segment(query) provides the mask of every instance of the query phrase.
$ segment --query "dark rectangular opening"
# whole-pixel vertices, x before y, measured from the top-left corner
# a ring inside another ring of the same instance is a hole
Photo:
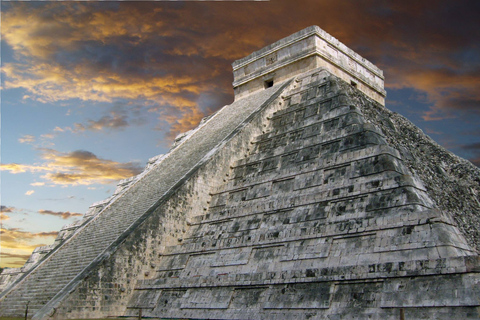
[[[266,80],[264,83],[265,90],[267,88],[268,88],[272,87],[274,83],[273,79],[269,79],[271,80]]]

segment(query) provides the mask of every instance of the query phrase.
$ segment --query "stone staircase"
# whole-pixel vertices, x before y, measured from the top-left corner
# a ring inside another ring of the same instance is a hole
[[[29,302],[29,314],[40,313],[35,316],[39,318],[53,311],[55,303],[67,295],[97,265],[112,253],[124,238],[142,222],[159,202],[170,194],[193,172],[214,152],[218,145],[263,105],[276,97],[288,83],[280,84],[225,107],[202,126],[176,147],[154,168],[138,181],[127,189],[124,193],[109,205],[62,246],[48,259],[31,271],[23,281],[6,292],[0,302],[0,313],[4,316],[21,316]]]

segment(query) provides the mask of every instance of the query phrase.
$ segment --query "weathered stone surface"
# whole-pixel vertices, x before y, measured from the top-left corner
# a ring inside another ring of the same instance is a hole
[[[439,209],[450,214],[471,246],[480,251],[480,169],[468,161],[457,156],[440,146],[417,127],[402,116],[376,104],[360,103],[365,119],[379,128],[386,137],[389,144],[398,150],[407,167],[421,179],[429,195]],[[355,100],[364,101],[366,100],[352,89],[351,93]]]
[[[385,96],[383,71],[370,62],[353,51],[317,26],[311,26],[259,50],[242,59],[237,60],[233,64],[234,81],[233,83],[236,100],[276,83],[281,82],[308,71],[321,67],[354,86],[369,97],[383,105],[385,101]],[[318,93],[311,90],[310,94],[315,95]]]
[[[93,218],[79,228],[21,282],[5,294],[0,304],[2,315],[21,315],[25,301],[31,300],[36,319],[47,318],[57,319],[116,316],[137,317],[140,311],[147,318],[207,319],[399,319],[401,313],[408,319],[478,319],[480,303],[479,211],[480,171],[471,164],[449,153],[432,141],[405,119],[392,113],[325,67],[295,73],[294,78],[250,94],[225,107],[193,131],[178,137],[171,151],[139,177],[121,183],[114,196],[96,207]],[[273,65],[282,59],[269,56],[274,45],[253,54],[241,63],[263,59]],[[293,36],[278,43],[298,43]],[[302,37],[317,27],[297,34]]]

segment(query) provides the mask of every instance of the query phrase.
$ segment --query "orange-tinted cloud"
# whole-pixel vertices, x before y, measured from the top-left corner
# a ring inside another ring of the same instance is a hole
[[[68,185],[88,185],[96,183],[106,184],[129,177],[133,176],[141,172],[140,166],[135,163],[121,163],[109,160],[99,158],[91,152],[81,150],[68,153],[64,153],[51,149],[43,149],[41,156],[45,162],[42,166],[37,166],[14,164],[5,164],[1,165],[0,169],[10,171],[11,173],[34,172],[47,172],[42,177],[53,184]],[[32,194],[31,189],[28,195]]]
[[[121,163],[109,160],[101,159],[92,153],[87,151],[76,151],[69,153],[63,153],[50,149],[44,149],[41,157],[47,161],[47,166],[52,169],[53,173],[47,173],[44,178],[55,184],[74,185],[88,185],[96,183],[106,184],[132,176],[141,172],[140,168],[137,164],[131,163]]]
[[[11,267],[15,268],[23,266],[30,256],[30,254],[21,254],[5,252],[0,252],[0,261],[2,261],[2,267]]]
[[[260,35],[250,36],[242,40],[232,41],[238,35],[229,31],[229,37],[223,37],[221,33],[209,33],[201,38],[185,29],[188,25],[185,21],[173,23],[182,14],[176,7],[165,3],[161,6],[146,4],[131,6],[122,4],[118,7],[106,5],[100,10],[88,4],[56,3],[33,7],[21,4],[12,4],[3,13],[2,36],[21,58],[16,63],[4,63],[4,88],[24,88],[29,92],[28,97],[39,101],[50,102],[73,99],[108,102],[118,99],[137,99],[152,100],[162,110],[161,115],[171,116],[176,115],[178,119],[167,121],[176,124],[169,135],[190,129],[197,124],[191,124],[192,119],[201,119],[206,114],[198,104],[199,96],[206,92],[222,93],[224,101],[232,92],[229,71],[232,55],[239,58],[243,53],[238,52],[242,42],[248,44],[251,51],[263,42]],[[77,123],[71,130],[78,132],[84,130],[101,130],[105,128],[120,128],[126,125],[126,118],[109,115],[97,120],[90,120],[86,123]],[[219,108],[227,102],[223,101],[209,108]],[[201,47],[193,40],[196,36],[202,43]],[[196,22],[194,28],[205,28]],[[228,24],[228,18],[221,21]],[[218,51],[218,46],[225,48]],[[172,111],[179,108],[180,112]],[[195,14],[191,11],[188,16]]]
[[[31,92],[31,97],[41,102],[53,102],[62,100],[77,99],[104,102],[111,102],[115,99],[150,99],[155,100],[160,99],[161,95],[167,93],[179,94],[183,92],[199,93],[205,88],[189,75],[185,75],[158,77],[133,76],[123,77],[111,71],[99,74],[96,70],[89,70],[80,66],[76,69],[72,69],[68,66],[55,65],[55,61],[38,65],[5,64],[3,70],[5,77],[5,89],[18,88],[24,88]]]
[[[22,243],[27,240],[30,240],[40,238],[56,237],[59,233],[56,231],[35,233],[24,231],[18,228],[1,228],[0,233],[2,240],[2,247],[13,248],[17,246],[12,244],[16,243]]]
[[[31,256],[27,254],[16,254],[0,252],[0,257],[4,259],[7,258],[18,258],[22,259],[19,261],[25,261]]]
[[[35,233],[24,231],[18,228],[0,228],[0,234],[2,249],[2,257],[1,261],[2,267],[8,266],[9,267],[18,267],[22,266],[36,247],[52,243],[58,234],[58,232],[43,232]]]
[[[392,80],[394,81],[386,86],[393,89],[412,88],[425,94],[426,101],[422,101],[431,105],[429,110],[425,111],[422,118],[427,121],[431,121],[454,117],[471,113],[480,115],[480,95],[478,89],[480,82],[480,70],[476,71],[465,71],[461,73],[453,69],[444,68],[440,69],[419,69],[417,64],[405,64],[404,71],[408,70],[410,72],[399,72],[400,66],[396,66],[388,67],[386,71],[391,74],[395,75]],[[419,59],[418,63],[423,62]]]
[[[48,210],[42,210],[44,209],[38,211],[38,213],[45,215],[50,215],[60,217],[63,219],[68,219],[72,217],[76,217],[83,216],[83,214],[77,213],[72,213],[68,211],[64,212],[59,212]]]
[[[201,94],[207,92],[221,94],[209,111],[214,111],[231,100],[231,62],[307,26],[316,24],[385,70],[387,89],[412,88],[425,94],[430,110],[424,111],[424,120],[431,120],[471,113],[479,114],[478,66],[480,26],[478,20],[479,4],[475,1],[408,1],[388,2],[377,0],[364,2],[324,0],[308,0],[296,1],[279,0],[266,2],[186,2],[181,4],[168,2],[136,2],[100,3],[76,2],[44,3],[35,7],[24,3],[8,3],[2,13],[2,37],[20,58],[4,65],[5,88],[24,88],[32,99],[48,102],[72,99],[111,102],[117,99],[141,99],[153,101],[163,110],[160,114],[167,123],[177,123],[168,136],[190,128],[192,119],[199,120],[198,114],[207,112],[200,102]],[[118,125],[118,119],[109,117],[78,125],[78,130],[92,130]]]
[[[162,116],[162,119],[168,122],[170,126],[170,129],[167,135],[167,140],[172,141],[176,135],[182,132],[185,132],[192,129],[196,127],[201,120],[206,115],[195,108],[186,109],[182,110],[182,116],[180,117],[173,115],[167,115]]]
[[[0,164],[0,170],[5,171],[9,171],[14,174],[18,173],[31,172],[52,171],[53,169],[46,166],[26,165],[25,165],[13,163],[9,164]]]
[[[189,108],[188,114],[201,112],[196,102],[201,93],[209,91],[222,92],[222,87],[207,80],[220,75],[215,66],[207,69],[205,61],[198,63],[198,58],[173,63],[177,57],[172,57],[167,50],[163,51],[154,46],[169,45],[176,36],[169,28],[165,28],[165,19],[161,19],[162,8],[143,9],[139,6],[127,7],[122,5],[117,9],[108,5],[102,10],[83,3],[51,3],[36,7],[20,4],[12,4],[2,14],[2,37],[14,49],[17,56],[22,57],[18,62],[5,63],[2,69],[5,88],[22,88],[28,91],[27,98],[33,99],[43,102],[53,102],[72,99],[110,103],[117,99],[142,100],[153,101],[166,113],[175,114],[181,118],[186,112],[171,112],[167,110]],[[81,132],[86,130],[99,131],[107,129],[122,129],[129,125],[126,116],[112,113],[99,119],[91,119],[84,123],[76,123],[70,128],[57,128],[56,133],[64,131]],[[173,131],[185,130],[182,126],[177,125]],[[190,121],[179,118],[179,124]],[[190,42],[192,48],[197,46]]]

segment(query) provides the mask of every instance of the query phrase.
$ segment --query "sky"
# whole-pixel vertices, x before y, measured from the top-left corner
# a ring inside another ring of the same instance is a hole
[[[317,25],[384,71],[387,94],[386,107],[408,118],[442,146],[480,167],[480,1],[476,0],[271,0],[267,1],[195,1],[23,2],[1,1],[1,240],[0,267],[20,267],[36,246],[51,244],[62,226],[81,218],[91,204],[111,196],[118,181],[141,172],[149,158],[167,152],[175,136],[196,127],[201,119],[233,101],[231,62],[311,25]]]

